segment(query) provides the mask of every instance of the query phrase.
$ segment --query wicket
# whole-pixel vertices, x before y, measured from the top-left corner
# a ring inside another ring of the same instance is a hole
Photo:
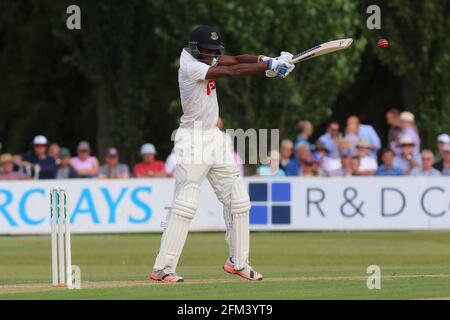
[[[60,287],[72,287],[72,282],[71,248],[70,227],[70,219],[69,200],[66,190],[59,188],[52,188],[50,195],[51,234],[52,260],[52,285]]]

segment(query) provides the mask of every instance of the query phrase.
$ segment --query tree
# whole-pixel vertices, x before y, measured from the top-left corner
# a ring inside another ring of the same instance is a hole
[[[157,12],[148,2],[134,0],[121,3],[83,1],[79,4],[82,9],[82,30],[70,33],[63,29],[59,20],[55,21],[55,29],[59,38],[71,52],[64,59],[71,62],[86,78],[92,86],[92,98],[95,106],[92,111],[95,115],[97,132],[96,136],[99,155],[103,153],[106,148],[115,145],[122,151],[124,160],[131,162],[136,156],[139,145],[150,139],[156,143],[170,136],[171,128],[175,127],[173,118],[168,115],[167,95],[172,96],[166,86],[172,77],[167,75],[167,61],[164,50],[160,50],[155,42],[152,22]]]
[[[402,85],[401,92],[403,107],[414,112],[417,117],[420,130],[425,146],[435,147],[435,137],[441,132],[450,132],[450,40],[447,34],[450,29],[450,2],[435,0],[426,1],[396,0],[381,2],[382,22],[382,31],[391,43],[387,50],[381,50],[375,47],[376,41],[371,41],[371,47],[378,58],[392,73],[398,77]],[[366,37],[371,37],[371,30],[366,30]]]

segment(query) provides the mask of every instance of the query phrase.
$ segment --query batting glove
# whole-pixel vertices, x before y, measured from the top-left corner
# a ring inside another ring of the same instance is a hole
[[[266,72],[266,76],[271,77],[278,75],[279,76],[283,78],[287,76],[295,67],[293,63],[292,64],[292,59],[293,55],[287,52],[282,52],[279,57],[269,60],[268,66],[268,70]]]
[[[278,58],[279,60],[284,62],[286,65],[286,71],[282,70],[281,75],[279,71],[278,74],[279,76],[284,78],[285,77],[294,70],[295,66],[292,62],[293,54],[286,52],[282,51],[284,52],[281,52],[279,57]]]

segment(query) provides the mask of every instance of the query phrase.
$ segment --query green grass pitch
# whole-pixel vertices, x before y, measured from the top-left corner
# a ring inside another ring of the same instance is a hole
[[[0,236],[0,299],[418,299],[450,297],[450,232],[253,232],[251,239],[251,264],[264,275],[264,281],[251,282],[225,273],[221,268],[228,254],[223,233],[190,233],[177,272],[185,278],[184,284],[164,284],[152,282],[148,278],[160,240],[160,234],[78,235],[72,235],[72,262],[81,268],[82,289],[76,290],[51,287],[51,252],[49,236]],[[368,290],[366,284],[368,275],[365,271],[369,265],[381,266],[381,290]]]

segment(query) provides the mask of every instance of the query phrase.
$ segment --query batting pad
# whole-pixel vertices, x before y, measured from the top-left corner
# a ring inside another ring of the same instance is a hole
[[[172,271],[175,272],[177,264],[186,240],[191,220],[193,219],[198,206],[199,186],[192,184],[188,184],[177,187],[174,203],[170,213],[168,215],[168,220],[166,223],[166,228],[162,237],[160,249],[153,268],[157,270],[168,268]]]
[[[182,216],[171,213],[167,222],[167,227],[162,237],[160,249],[154,265],[154,270],[160,270],[168,267],[171,271],[175,272],[177,264],[186,240],[191,220]]]
[[[232,236],[233,232],[232,233],[233,227],[232,218],[230,210],[230,208],[224,205],[223,208],[223,214],[226,228],[225,239],[228,245],[229,251],[229,257],[234,257],[235,249],[234,241]]]
[[[234,258],[234,268],[237,270],[243,269],[248,263],[249,249],[249,220],[250,200],[246,189],[241,179],[237,179],[233,185],[231,195],[231,207],[232,229],[231,236],[235,251],[233,256]]]

